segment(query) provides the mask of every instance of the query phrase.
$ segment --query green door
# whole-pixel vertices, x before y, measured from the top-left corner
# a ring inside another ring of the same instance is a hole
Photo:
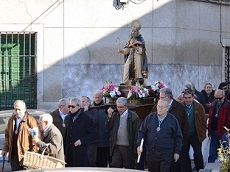
[[[0,84],[0,110],[13,109],[13,105],[14,101],[19,99],[25,101],[27,105],[27,108],[36,108],[37,103],[36,98],[36,73],[35,64],[36,60],[35,47],[35,40],[36,34],[29,33],[17,34],[13,33],[9,34],[4,34],[0,33],[0,46],[1,48],[0,53],[1,57],[0,58],[0,69],[1,73]]]

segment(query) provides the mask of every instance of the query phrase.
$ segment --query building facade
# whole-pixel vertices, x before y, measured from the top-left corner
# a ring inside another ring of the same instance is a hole
[[[150,85],[157,81],[162,81],[168,86],[172,88],[175,96],[181,92],[185,83],[192,82],[196,85],[197,89],[201,90],[206,82],[211,82],[216,89],[219,83],[225,79],[224,69],[225,48],[230,46],[230,7],[227,0],[222,4],[199,1],[175,0],[168,0],[122,1],[124,7],[118,8],[119,0],[41,0],[37,1],[25,0],[18,1],[10,0],[1,0],[0,13],[4,17],[0,17],[1,55],[1,86],[0,91],[1,110],[10,108],[14,99],[25,99],[30,108],[54,109],[58,100],[63,97],[72,97],[85,95],[91,97],[94,90],[100,89],[108,80],[118,85],[122,82],[122,77],[124,60],[122,56],[117,53],[120,48],[124,47],[130,36],[131,28],[131,22],[136,19],[140,20],[142,28],[140,31],[145,40],[149,66],[149,77],[146,82]]]

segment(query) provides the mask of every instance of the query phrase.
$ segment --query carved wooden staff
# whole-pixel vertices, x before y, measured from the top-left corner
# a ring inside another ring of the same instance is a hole
[[[120,38],[118,37],[116,40],[117,43],[118,43],[118,53],[119,53],[119,59],[121,59],[120,57],[121,57],[121,54],[119,52],[120,51]],[[123,73],[123,71],[121,66],[122,81],[123,81],[123,74],[122,73]],[[121,64],[122,64],[122,61]],[[122,65],[121,65],[122,66]]]

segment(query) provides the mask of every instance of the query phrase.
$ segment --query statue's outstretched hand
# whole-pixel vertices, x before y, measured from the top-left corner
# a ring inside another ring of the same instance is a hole
[[[118,53],[123,54],[124,54],[124,50],[119,50]]]

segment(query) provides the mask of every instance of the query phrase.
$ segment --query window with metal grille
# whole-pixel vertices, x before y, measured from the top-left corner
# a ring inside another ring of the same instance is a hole
[[[19,99],[25,101],[28,108],[36,108],[37,104],[36,95],[36,33],[32,32],[0,32],[0,48],[1,46],[0,55],[0,99],[0,110],[13,109],[13,105],[14,101]]]

